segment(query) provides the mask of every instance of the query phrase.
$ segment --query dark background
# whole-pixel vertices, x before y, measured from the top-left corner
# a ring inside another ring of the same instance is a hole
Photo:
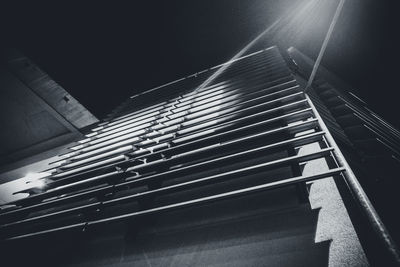
[[[105,3],[99,1],[59,2],[40,3],[36,1],[3,3],[1,9],[1,46],[18,48],[30,58],[93,113],[100,118],[125,99],[134,94],[226,61],[284,13],[305,0],[220,0],[172,1],[109,1]],[[396,1],[358,0],[347,0],[322,64],[352,86],[356,93],[369,103],[371,107],[398,127],[400,127],[398,95],[399,48]],[[258,47],[265,47],[275,42],[282,48],[294,46],[312,58],[316,57],[338,1],[320,0],[319,6],[304,18],[304,23],[293,22],[272,38],[259,42]]]

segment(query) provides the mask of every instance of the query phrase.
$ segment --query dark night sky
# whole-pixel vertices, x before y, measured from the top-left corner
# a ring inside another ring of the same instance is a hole
[[[6,5],[1,8],[2,45],[17,48],[29,57],[91,111],[100,118],[127,97],[139,92],[226,61],[299,0],[220,0],[172,1],[109,1],[103,4],[99,1],[61,2],[57,1],[39,4],[34,1]],[[399,56],[397,52],[400,43],[397,37],[399,31],[396,22],[398,8],[393,5],[394,1],[360,0],[348,0],[327,51],[323,64],[352,86],[376,110],[396,125],[400,125],[399,113],[400,109],[397,103]],[[313,13],[314,18],[307,26],[296,24],[291,33],[281,39],[281,46],[294,46],[309,56],[315,59],[337,1],[321,0],[325,7]]]

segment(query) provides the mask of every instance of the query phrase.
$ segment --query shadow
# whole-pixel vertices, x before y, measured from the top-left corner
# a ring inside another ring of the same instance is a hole
[[[171,266],[328,266],[329,242],[315,243],[314,239],[319,210],[311,210],[308,204],[303,204],[298,201],[295,186],[271,191],[170,212],[140,218],[130,222],[104,225],[82,235],[71,232],[60,235],[11,244],[4,248],[3,262],[10,262],[6,266]]]

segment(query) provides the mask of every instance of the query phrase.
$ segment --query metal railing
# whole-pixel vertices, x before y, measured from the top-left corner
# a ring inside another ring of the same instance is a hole
[[[132,111],[102,123],[68,153],[60,156],[60,160],[50,164],[51,175],[43,178],[46,183],[43,187],[34,186],[16,193],[30,193],[28,197],[8,203],[0,213],[0,234],[3,241],[20,239],[69,230],[83,231],[95,225],[134,218],[140,216],[231,198],[334,176],[343,178],[373,228],[378,239],[390,252],[395,262],[399,262],[397,250],[386,230],[311,100],[300,88],[279,53],[272,49],[235,62],[233,71],[226,70],[223,77],[226,81],[177,96],[139,111]],[[313,175],[301,175],[293,171],[293,167],[322,157],[336,163],[334,167]],[[319,148],[304,155],[291,154],[296,148],[312,143],[320,144]],[[182,193],[186,196],[170,202],[159,202],[163,197]],[[203,190],[201,196],[191,197],[191,190]],[[217,191],[209,193],[203,188],[214,185]],[[132,205],[128,210],[118,211],[122,204]],[[231,186],[221,187],[224,182]]]

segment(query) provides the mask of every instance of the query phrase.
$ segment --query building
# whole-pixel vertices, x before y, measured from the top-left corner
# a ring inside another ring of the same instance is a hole
[[[363,266],[373,264],[395,264],[392,242],[384,230],[369,234],[377,229],[374,210],[365,209],[365,194],[347,163],[346,158],[358,177],[363,177],[355,159],[365,144],[354,138],[365,125],[378,132],[381,143],[366,139],[381,148],[383,156],[398,159],[397,149],[391,142],[398,142],[398,131],[371,112],[357,121],[358,104],[353,110],[351,103],[359,101],[330,80],[330,73],[319,72],[315,86],[304,93],[304,81],[311,65],[310,60],[294,49],[282,52],[276,47],[270,47],[134,96],[119,106],[106,118],[88,131],[84,139],[78,141],[29,181],[28,186],[14,193],[22,197],[2,206],[0,230],[3,250],[13,264],[84,266]],[[381,215],[392,227],[393,217]],[[22,250],[25,257],[17,257]],[[352,135],[353,124],[356,132]]]

